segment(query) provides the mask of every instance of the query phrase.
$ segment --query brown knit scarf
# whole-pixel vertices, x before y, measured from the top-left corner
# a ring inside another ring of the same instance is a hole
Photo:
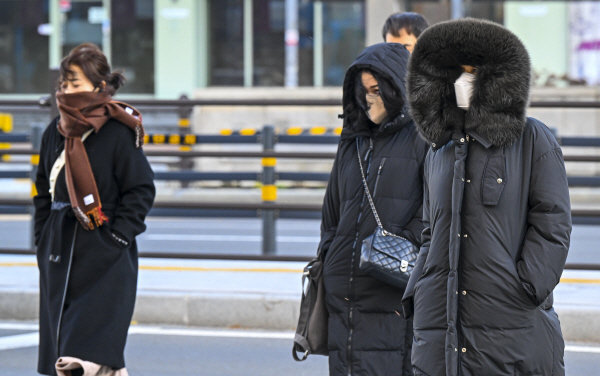
[[[113,101],[111,96],[105,92],[84,92],[68,94],[58,92],[56,96],[60,117],[58,124],[58,130],[65,138],[65,176],[71,205],[77,219],[86,230],[93,230],[109,220],[103,213],[99,193],[85,147],[82,141],[82,135],[92,128],[96,134],[109,119],[113,118],[132,129],[136,136],[136,148],[142,147],[144,135],[141,114],[134,108],[123,102]]]

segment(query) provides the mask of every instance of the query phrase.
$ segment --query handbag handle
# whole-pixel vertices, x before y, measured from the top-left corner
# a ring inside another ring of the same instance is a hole
[[[375,207],[374,203],[369,190],[361,160],[360,154],[360,150],[358,142],[358,137],[356,140],[357,156],[361,174],[363,186],[372,211],[375,218],[377,225],[382,229],[382,233],[384,236],[391,235],[395,234],[391,233],[384,229]]]

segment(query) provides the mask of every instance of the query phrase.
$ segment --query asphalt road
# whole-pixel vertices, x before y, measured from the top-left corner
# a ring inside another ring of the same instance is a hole
[[[138,247],[140,251],[165,252],[235,254],[261,254],[261,221],[257,219],[211,218],[170,218],[150,217],[147,222],[148,230],[138,238]],[[277,240],[277,255],[291,255],[310,256],[315,254],[319,239],[320,220],[279,219],[276,226]],[[600,264],[600,252],[597,247],[600,242],[600,226],[591,226],[577,225],[573,227],[571,246],[568,262],[575,263],[593,263]],[[0,248],[28,248],[29,221],[27,216],[0,215]]]
[[[296,363],[291,356],[292,333],[236,330],[224,330],[177,328],[164,329],[145,327],[136,327],[130,333],[126,350],[126,361],[129,374],[133,376],[166,376],[175,375],[214,376],[218,375],[237,376],[323,375],[327,374],[327,358],[320,356],[311,356],[306,362]],[[37,348],[33,342],[26,343],[27,338],[36,340],[36,332],[31,330],[0,330],[0,375],[5,376],[36,376]],[[12,341],[14,349],[1,349],[10,346]],[[143,333],[135,333],[136,329]]]
[[[291,356],[292,332],[279,332],[177,328],[166,328],[134,326],[130,332],[126,353],[127,368],[131,375],[156,376],[186,375],[203,376],[274,376],[327,375],[327,357],[311,356],[304,363],[296,363]],[[37,334],[33,326],[28,330],[16,327],[11,323],[0,323],[0,372],[2,376],[31,376],[36,375],[37,348],[35,344]],[[568,376],[584,376],[597,374],[598,364],[600,364],[600,344],[567,344],[565,359]]]

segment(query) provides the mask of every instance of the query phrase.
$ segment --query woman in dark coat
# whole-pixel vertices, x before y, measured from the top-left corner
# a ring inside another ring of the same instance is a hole
[[[402,290],[375,279],[359,270],[360,249],[363,239],[372,234],[377,225],[364,193],[357,155],[357,144],[370,190],[385,230],[404,236],[418,245],[422,228],[422,165],[428,146],[419,136],[413,121],[408,115],[405,98],[405,75],[409,53],[401,44],[376,44],[365,49],[347,71],[343,86],[344,128],[324,200],[322,217],[320,249],[325,252],[324,267],[324,278],[329,321],[328,329],[329,365],[331,375],[410,375],[410,346],[412,339],[412,323],[401,316]]]
[[[60,357],[73,357],[116,370],[125,367],[123,353],[136,295],[137,273],[137,249],[135,237],[145,230],[144,218],[152,205],[154,197],[153,173],[141,148],[143,133],[140,113],[126,104],[112,101],[111,97],[124,79],[119,73],[112,73],[104,55],[95,45],[85,44],[75,48],[62,61],[60,71],[60,87],[57,97],[60,116],[49,124],[43,135],[36,181],[37,195],[34,199],[35,209],[35,238],[40,276],[40,335],[38,373],[56,375],[55,364]]]
[[[423,245],[403,299],[406,316],[414,310],[414,336],[412,359],[415,375],[439,376],[444,375],[564,375],[564,345],[558,318],[553,308],[552,292],[559,280],[567,257],[571,227],[569,192],[561,150],[550,130],[539,121],[525,116],[529,93],[530,67],[528,53],[517,37],[501,26],[487,21],[469,19],[442,23],[432,26],[422,34],[411,58],[408,81],[411,112],[420,132],[432,145],[425,162]],[[464,109],[456,106],[464,99],[453,85],[456,80],[461,83],[474,66],[472,93]]]

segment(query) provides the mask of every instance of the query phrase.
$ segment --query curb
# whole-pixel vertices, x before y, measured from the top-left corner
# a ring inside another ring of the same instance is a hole
[[[132,321],[138,324],[175,325],[207,327],[250,328],[274,330],[294,330],[298,321],[300,299],[290,296],[279,296],[255,294],[196,294],[174,293],[138,293]],[[39,316],[39,296],[38,292],[6,291],[0,291],[0,320],[37,320]]]
[[[238,294],[219,294],[155,293],[139,292],[137,297],[133,321],[138,324],[195,326],[202,327],[250,328],[272,330],[295,330],[299,313],[299,298],[288,295]],[[571,342],[600,342],[600,307],[567,307],[558,305],[554,306],[560,318],[564,340]],[[38,292],[0,291],[0,320],[37,320],[39,312],[38,303]]]
[[[584,308],[565,307],[560,305],[554,307],[559,317],[561,323],[561,327],[565,341],[584,342],[592,342],[596,343],[600,342],[600,308],[592,308],[588,307]]]
[[[298,318],[300,300],[290,296],[268,296],[256,294],[233,294],[229,295],[219,294],[168,294],[138,294],[133,320],[139,324],[161,324],[212,327],[243,328],[255,328],[277,330],[295,330]]]

